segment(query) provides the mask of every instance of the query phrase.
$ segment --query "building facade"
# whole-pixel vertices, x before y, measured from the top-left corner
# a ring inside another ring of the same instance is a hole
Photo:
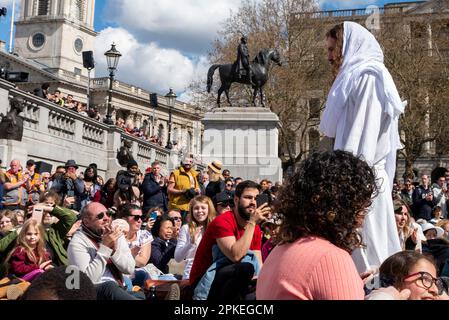
[[[94,29],[95,0],[21,0],[21,17],[16,23],[15,44],[13,54],[6,52],[4,44],[0,42],[0,66],[10,72],[24,72],[28,74],[28,81],[16,83],[17,87],[30,93],[45,83],[50,83],[50,93],[60,89],[63,96],[73,95],[75,101],[88,102],[88,86],[90,90],[89,106],[96,107],[103,118],[107,113],[110,78],[88,78],[87,69],[83,68],[82,51],[93,51],[97,33]],[[197,107],[178,101],[173,106],[169,106],[164,93],[158,94],[123,82],[118,78],[112,83],[112,118],[114,122],[121,117],[127,126],[142,128],[148,136],[158,136],[162,147],[167,146],[169,135],[175,148],[182,155],[188,153],[200,156],[203,130],[201,122],[203,112]],[[170,112],[172,132],[169,134],[170,122]]]

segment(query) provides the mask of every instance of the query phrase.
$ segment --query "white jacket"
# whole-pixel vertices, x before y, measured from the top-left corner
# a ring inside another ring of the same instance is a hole
[[[128,246],[128,244],[124,236],[120,237],[117,241],[115,253],[110,248],[102,244],[100,244],[98,249],[82,230],[78,230],[74,235],[68,247],[68,253],[69,265],[75,265],[91,279],[94,284],[102,283],[108,281],[116,281],[110,271],[106,268],[107,262],[110,258],[119,271],[129,275],[134,273],[135,265],[135,261]]]

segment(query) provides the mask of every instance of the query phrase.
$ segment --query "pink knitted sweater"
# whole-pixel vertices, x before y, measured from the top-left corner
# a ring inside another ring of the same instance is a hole
[[[326,240],[315,237],[301,238],[293,243],[276,247],[270,254],[264,264],[258,278],[256,295],[258,300],[360,300],[364,299],[363,283],[358,273],[351,257],[347,252],[337,247]]]

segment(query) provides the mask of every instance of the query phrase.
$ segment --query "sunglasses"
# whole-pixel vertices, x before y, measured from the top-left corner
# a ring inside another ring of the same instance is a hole
[[[176,221],[182,220],[182,218],[180,217],[172,217],[173,220]]]
[[[143,219],[142,216],[143,215],[128,215],[128,217],[133,217],[134,221],[138,221]]]
[[[108,211],[103,212],[99,213],[96,217],[97,220],[99,220],[103,219],[106,214],[109,217],[113,216],[112,215],[112,213]]]
[[[227,187],[233,187],[233,184],[226,184]]]
[[[226,201],[228,202],[221,202],[216,204],[219,205],[223,207],[225,207],[229,206],[230,208],[234,207],[234,202],[230,201]]]

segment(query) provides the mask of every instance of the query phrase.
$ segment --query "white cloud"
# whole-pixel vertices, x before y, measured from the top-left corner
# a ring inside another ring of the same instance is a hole
[[[148,41],[154,41],[164,46],[179,48],[184,51],[197,52],[207,49],[211,42],[216,36],[217,32],[220,28],[222,22],[229,17],[231,10],[236,12],[242,0],[185,0],[181,1],[167,0],[162,1],[158,0],[116,0],[110,8],[111,12],[109,15],[114,17],[114,22],[136,34],[139,39],[144,39]]]
[[[0,7],[10,7],[8,6],[12,5],[13,1],[14,0],[0,0]],[[20,1],[15,1],[18,2]]]
[[[178,93],[184,92],[193,79],[198,79],[201,75],[204,79],[206,75],[207,61],[206,57],[201,56],[196,63],[183,55],[178,50],[162,48],[153,42],[147,43],[139,43],[135,37],[129,32],[122,28],[113,28],[109,27],[101,32],[96,41],[95,51],[96,69],[96,76],[105,76],[107,68],[104,52],[110,49],[110,45],[115,42],[117,48],[122,54],[116,75],[119,80],[139,86],[145,89],[163,94],[171,87]]]

